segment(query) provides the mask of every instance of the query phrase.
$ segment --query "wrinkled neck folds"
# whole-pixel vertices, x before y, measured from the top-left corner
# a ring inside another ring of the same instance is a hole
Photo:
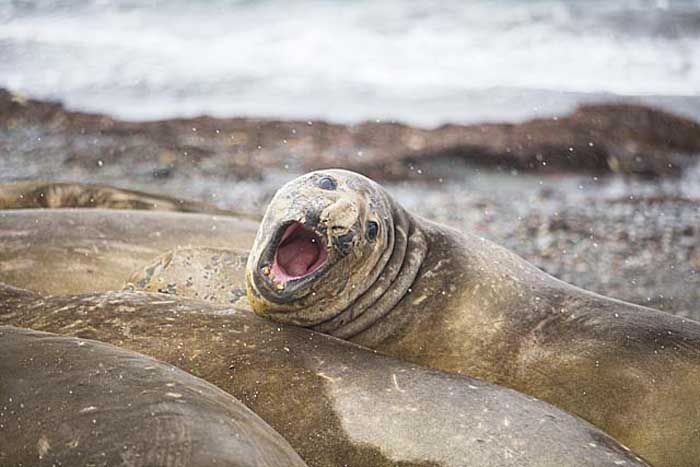
[[[392,227],[388,232],[385,250],[366,278],[355,278],[359,283],[354,284],[355,288],[360,288],[359,293],[346,307],[338,312],[330,319],[312,326],[312,329],[344,339],[349,339],[361,333],[388,314],[411,289],[427,252],[428,246],[424,233],[409,214],[391,200]]]

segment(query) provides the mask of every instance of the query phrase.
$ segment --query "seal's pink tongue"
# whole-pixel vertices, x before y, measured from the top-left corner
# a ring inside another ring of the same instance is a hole
[[[315,271],[323,265],[327,258],[327,253],[321,244],[320,239],[316,233],[295,222],[289,226],[283,235],[272,266],[272,272],[276,280],[282,284],[290,280],[301,278]]]
[[[313,243],[308,238],[297,238],[286,243],[278,249],[277,256],[277,263],[291,276],[301,276],[305,275],[313,263],[318,259],[319,253],[317,244]]]

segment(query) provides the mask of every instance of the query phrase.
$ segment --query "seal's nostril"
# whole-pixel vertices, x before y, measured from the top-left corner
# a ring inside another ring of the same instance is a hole
[[[338,237],[338,241],[341,243],[347,243],[351,242],[354,238],[354,232],[350,232],[344,235]]]

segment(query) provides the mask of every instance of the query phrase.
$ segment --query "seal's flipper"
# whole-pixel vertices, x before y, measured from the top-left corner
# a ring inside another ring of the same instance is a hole
[[[125,288],[132,291],[136,290],[169,294],[200,299],[208,302],[224,304],[232,304],[238,307],[250,308],[245,292],[245,269],[249,251],[240,249],[194,248],[177,248],[157,258],[150,264],[131,275]]]

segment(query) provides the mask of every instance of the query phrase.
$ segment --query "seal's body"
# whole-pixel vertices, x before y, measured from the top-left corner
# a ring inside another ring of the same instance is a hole
[[[301,467],[306,465],[283,438],[239,401],[210,384],[176,368],[137,353],[94,341],[0,325],[0,428],[0,466],[105,466],[194,467],[226,466]]]
[[[38,292],[54,294],[67,294],[120,290],[130,273],[144,266],[160,255],[175,248],[191,246],[206,247],[250,248],[259,224],[244,218],[203,214],[190,214],[136,210],[82,209],[26,209],[0,211],[0,282]]]
[[[282,435],[309,465],[327,467],[339,466],[376,467],[520,467],[641,466],[645,463],[593,426],[550,405],[511,390],[458,375],[452,375],[411,364],[305,329],[284,326],[258,317],[247,311],[159,294],[120,292],[71,296],[46,297],[0,285],[0,323],[113,343],[171,364],[200,377],[238,398]],[[84,400],[89,400],[91,391],[85,390]]]
[[[88,208],[138,210],[148,210],[205,213],[223,215],[240,215],[231,211],[219,208],[210,204],[137,191],[111,187],[103,185],[65,182],[15,182],[6,184],[0,184],[0,209],[69,208]]]
[[[305,326],[359,343],[403,359],[442,370],[473,376],[520,390],[558,406],[594,423],[656,464],[675,467],[697,465],[700,450],[700,324],[651,309],[600,296],[561,282],[492,242],[408,214],[379,185],[359,175],[341,170],[312,172],[289,183],[279,190],[268,208],[249,258],[246,279],[251,306],[259,314],[277,321]]]

